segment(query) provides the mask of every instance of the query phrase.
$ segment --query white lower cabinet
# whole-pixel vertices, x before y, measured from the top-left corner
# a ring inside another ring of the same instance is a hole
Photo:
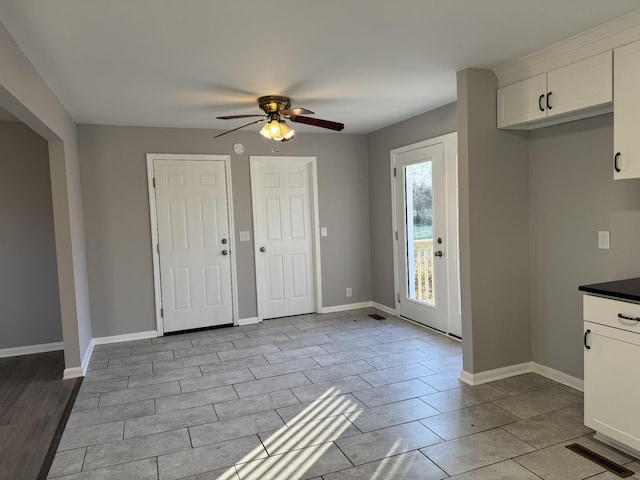
[[[638,375],[638,369],[640,357],[640,321],[634,320],[640,317],[640,305],[626,302],[585,295],[584,300],[584,404],[585,425],[610,438],[636,451],[640,451],[640,382]]]

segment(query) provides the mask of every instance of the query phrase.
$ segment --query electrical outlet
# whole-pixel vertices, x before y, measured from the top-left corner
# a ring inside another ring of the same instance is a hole
[[[326,237],[328,235],[327,231],[327,227],[321,227],[321,235],[322,237]]]
[[[348,287],[350,288],[346,288],[346,297],[352,297],[352,288]]]
[[[606,249],[606,250],[610,249],[610,240],[609,231],[598,231],[598,248],[601,249]]]
[[[248,231],[240,231],[239,234],[239,238],[241,242],[251,241],[250,240],[250,232]]]

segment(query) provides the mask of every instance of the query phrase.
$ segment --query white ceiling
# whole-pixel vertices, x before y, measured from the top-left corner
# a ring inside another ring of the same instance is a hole
[[[314,110],[319,118],[346,123],[345,133],[366,133],[456,100],[455,72],[467,67],[490,68],[533,52],[640,7],[638,0],[297,0],[119,0],[97,1],[75,0],[1,0],[0,19],[78,123],[211,128],[231,128],[242,125],[242,120],[220,122],[215,115],[260,113],[254,100],[260,95],[283,94],[292,97],[294,105]],[[325,131],[303,126],[302,131]]]

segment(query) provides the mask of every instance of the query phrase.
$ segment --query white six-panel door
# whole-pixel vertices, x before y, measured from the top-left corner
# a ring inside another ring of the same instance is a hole
[[[258,299],[260,317],[266,319],[314,312],[315,307],[315,285],[312,195],[312,160],[308,158],[267,157],[251,157],[252,195],[254,218]]]
[[[158,245],[164,333],[233,323],[231,275],[231,261],[226,173],[225,161],[155,160],[153,162],[157,216]]]

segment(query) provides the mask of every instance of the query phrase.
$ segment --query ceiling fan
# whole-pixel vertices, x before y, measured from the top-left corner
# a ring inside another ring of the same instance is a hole
[[[343,130],[345,124],[305,116],[315,113],[305,108],[291,108],[291,103],[290,98],[283,96],[270,95],[257,98],[258,105],[266,114],[254,114],[222,116],[216,117],[217,119],[228,120],[255,117],[263,117],[259,119],[217,135],[213,138],[219,137],[251,125],[267,121],[259,133],[269,139],[282,142],[291,140],[295,134],[294,129],[285,123],[285,119],[290,121],[319,127],[337,131]]]

